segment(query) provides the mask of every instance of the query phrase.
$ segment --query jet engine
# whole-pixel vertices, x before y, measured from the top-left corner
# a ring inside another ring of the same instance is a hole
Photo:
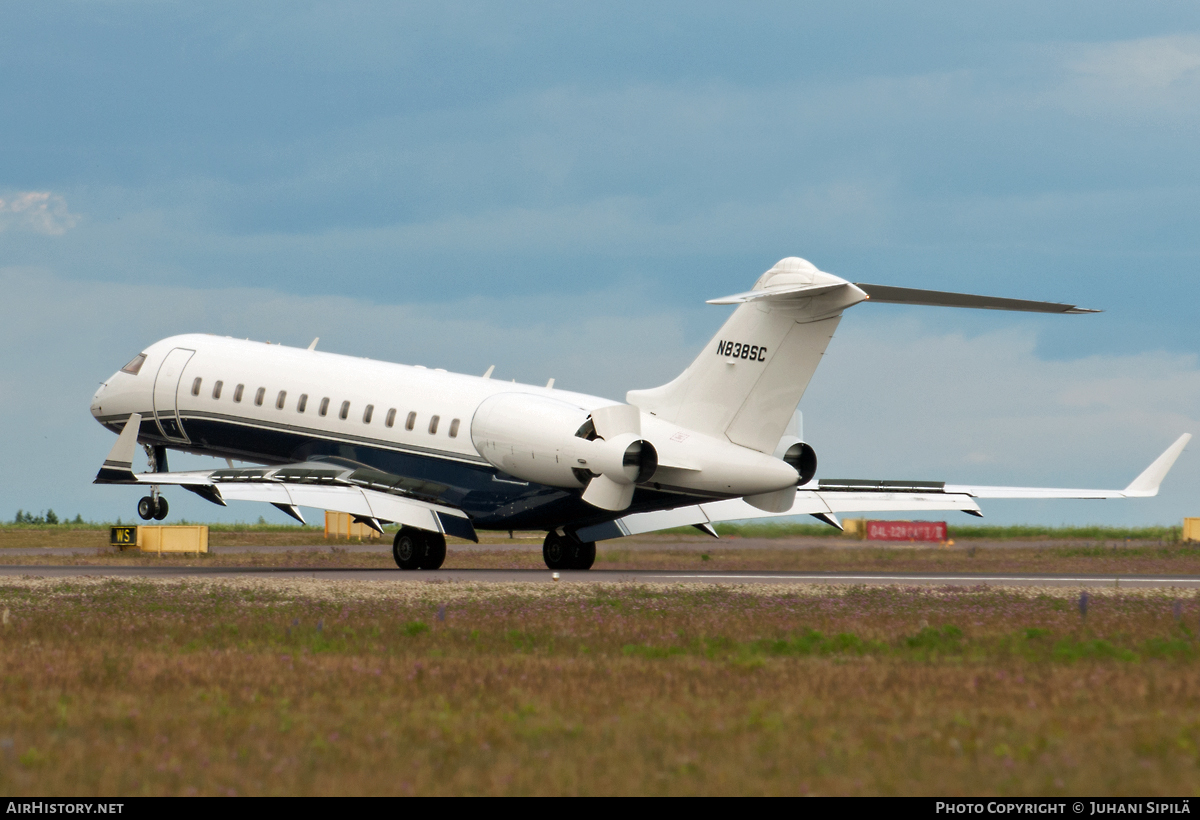
[[[659,465],[655,447],[640,435],[640,411],[632,405],[613,405],[589,411],[571,403],[546,396],[520,393],[503,393],[488,398],[479,407],[471,423],[471,439],[477,450],[489,463],[515,478],[561,488],[584,488],[583,500],[601,509],[619,511],[630,506],[636,484],[649,481]]]
[[[817,457],[814,449],[808,443],[789,437],[784,437],[777,448],[775,455],[795,469],[800,477],[798,484],[801,486],[806,484],[815,476],[817,469]]]
[[[797,436],[792,434],[785,434],[780,440],[773,455],[794,469],[798,475],[796,484],[782,489],[764,493],[744,496],[744,500],[750,505],[768,512],[781,513],[789,511],[795,502],[797,487],[807,484],[816,474],[817,462],[815,450]]]

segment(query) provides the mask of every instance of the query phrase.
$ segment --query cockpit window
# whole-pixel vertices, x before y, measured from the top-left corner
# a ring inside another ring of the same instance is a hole
[[[147,358],[145,354],[143,352],[137,356],[121,369],[121,372],[137,375]]]

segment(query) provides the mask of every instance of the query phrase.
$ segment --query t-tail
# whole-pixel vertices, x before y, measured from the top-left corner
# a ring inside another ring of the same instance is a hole
[[[678,378],[657,388],[628,391],[626,401],[671,423],[769,454],[775,450],[826,349],[846,308],[865,301],[1055,313],[1096,313],[1072,305],[854,283],[820,270],[805,259],[790,257],[781,260],[759,278],[751,291],[708,301],[712,304],[739,306],[693,363]]]

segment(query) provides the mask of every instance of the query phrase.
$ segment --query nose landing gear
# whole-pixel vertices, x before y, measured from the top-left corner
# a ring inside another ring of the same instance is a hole
[[[144,520],[163,520],[168,516],[169,506],[167,500],[161,497],[159,485],[151,485],[151,495],[142,498],[139,502],[137,508],[138,516]],[[150,472],[167,472],[167,461],[166,448],[162,446],[152,446],[147,444],[143,446],[147,455]]]

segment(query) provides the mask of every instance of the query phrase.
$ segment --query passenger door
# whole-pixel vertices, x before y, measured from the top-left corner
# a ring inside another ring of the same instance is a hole
[[[188,439],[183,429],[178,413],[177,395],[183,371],[196,351],[188,349],[175,348],[166,356],[157,373],[154,385],[153,398],[155,418],[161,432],[168,440],[187,443]]]

